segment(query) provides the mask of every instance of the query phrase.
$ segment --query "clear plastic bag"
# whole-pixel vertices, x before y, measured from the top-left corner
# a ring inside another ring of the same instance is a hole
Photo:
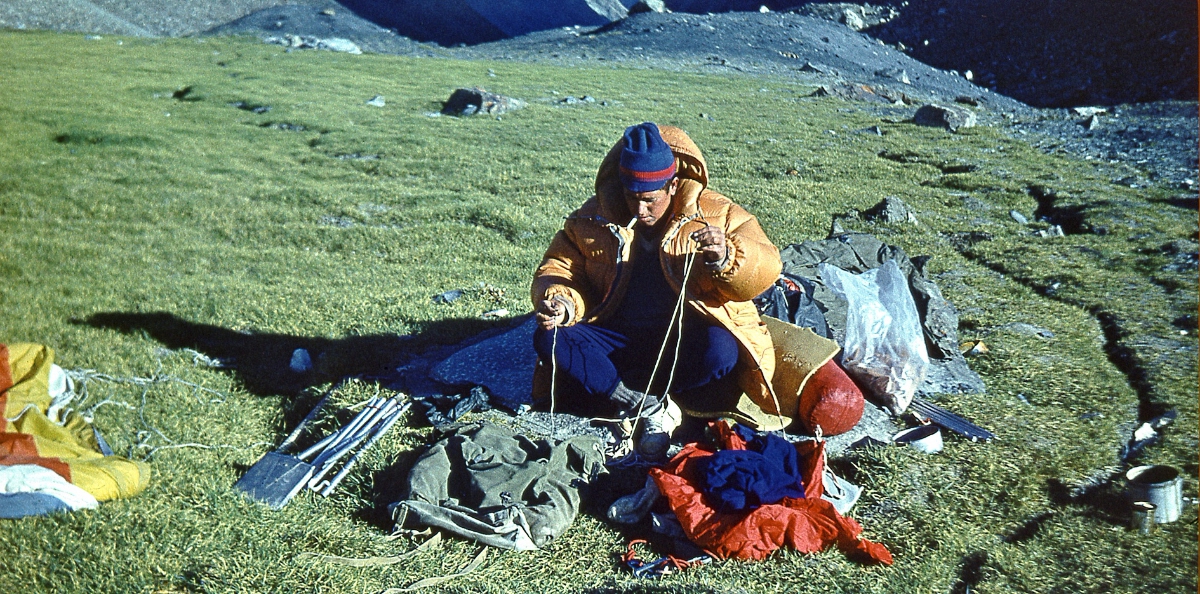
[[[860,382],[894,414],[900,415],[911,402],[924,378],[930,365],[917,309],[905,278],[894,261],[888,260],[881,267],[856,275],[826,263],[819,264],[818,273],[828,288],[847,302],[847,313],[843,365],[847,372]]]

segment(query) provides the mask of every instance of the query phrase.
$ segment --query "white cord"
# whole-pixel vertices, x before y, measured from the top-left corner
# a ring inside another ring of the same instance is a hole
[[[641,414],[644,409],[644,405],[662,360],[663,355],[670,340],[672,329],[678,327],[678,339],[676,344],[675,357],[673,361],[671,370],[663,396],[666,399],[678,359],[678,353],[682,337],[683,305],[686,298],[687,285],[697,252],[689,251],[685,257],[685,269],[679,295],[661,346],[644,393],[639,403],[635,419],[641,419]]]
[[[556,357],[557,342],[559,326],[555,325],[552,331],[551,368],[550,408],[551,439],[556,434],[555,420],[556,378],[556,372],[557,368]]]

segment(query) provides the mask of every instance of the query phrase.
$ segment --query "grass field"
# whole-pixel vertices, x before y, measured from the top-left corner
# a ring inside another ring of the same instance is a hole
[[[0,592],[376,592],[456,571],[474,558],[479,546],[453,538],[388,567],[368,569],[325,564],[300,554],[395,555],[416,548],[415,540],[389,540],[385,505],[399,496],[406,469],[431,431],[410,414],[327,500],[306,492],[279,513],[248,502],[230,486],[295,424],[325,383],[341,375],[378,372],[404,350],[454,342],[507,322],[478,319],[496,307],[527,313],[529,276],[563,217],[590,194],[595,167],[626,125],[647,120],[683,126],[707,154],[715,188],[748,207],[778,246],[825,236],[832,215],[868,208],[891,194],[912,206],[920,222],[882,226],[850,218],[842,223],[932,259],[927,268],[961,313],[963,339],[984,339],[992,351],[970,361],[989,387],[986,395],[945,395],[939,401],[998,434],[988,445],[949,438],[943,453],[931,457],[891,448],[854,449],[832,464],[866,491],[852,515],[897,557],[892,567],[858,567],[834,551],[811,555],[782,552],[763,562],[720,562],[653,582],[637,582],[615,562],[626,538],[589,511],[557,543],[533,553],[491,551],[481,569],[429,592],[1196,592],[1196,505],[1149,537],[1127,531],[1117,452],[1138,422],[1172,408],[1180,418],[1140,460],[1183,468],[1185,497],[1197,496],[1196,270],[1174,266],[1171,247],[1197,239],[1197,212],[1175,206],[1166,188],[1127,188],[1090,163],[1044,154],[987,126],[953,134],[905,122],[904,111],[817,97],[796,81],[608,68],[588,69],[304,52],[238,39],[147,40],[0,31],[0,342],[38,342],[55,348],[59,365],[124,377],[177,378],[217,393],[166,380],[147,387],[94,381],[82,404],[117,452],[149,459],[154,473],[147,492],[88,512],[0,522]],[[502,117],[433,117],[453,88],[476,85],[527,100],[528,108]],[[1063,238],[1037,238],[1007,215],[1011,210],[1076,215],[1087,225]],[[326,354],[314,375],[297,378],[285,369],[297,346]],[[200,366],[189,350],[238,358],[235,371]],[[342,404],[360,401],[378,389],[360,381],[338,393]],[[1035,324],[1054,333],[1050,340],[1013,331],[1012,322]],[[463,299],[439,305],[430,296],[455,288],[468,289]],[[587,94],[605,102],[563,107],[556,99]],[[377,93],[387,99],[382,109],[364,104]],[[854,132],[877,124],[883,136]]]

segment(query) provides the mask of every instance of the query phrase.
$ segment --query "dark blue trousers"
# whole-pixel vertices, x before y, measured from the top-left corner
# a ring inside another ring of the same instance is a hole
[[[614,329],[592,324],[577,324],[557,329],[556,348],[552,349],[555,331],[535,330],[534,347],[540,359],[547,365],[551,364],[551,353],[553,349],[560,392],[581,397],[594,406],[581,407],[591,414],[599,414],[593,407],[605,403],[619,381],[623,381],[627,387],[661,396],[667,385],[675,354],[677,331],[672,331],[652,386],[648,386],[655,361],[663,344],[666,328],[635,329]],[[734,336],[723,327],[710,325],[698,316],[684,316],[683,339],[679,347],[679,360],[670,383],[670,393],[679,395],[729,376],[738,360],[738,345]]]

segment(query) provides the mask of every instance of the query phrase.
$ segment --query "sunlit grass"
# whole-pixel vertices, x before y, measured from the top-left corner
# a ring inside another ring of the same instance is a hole
[[[163,442],[141,420],[173,440],[244,449],[163,449],[153,455],[153,485],[141,496],[88,512],[0,523],[0,592],[271,591],[374,592],[457,570],[475,556],[477,545],[454,539],[392,567],[364,570],[296,560],[305,551],[350,555],[398,554],[414,544],[387,540],[386,504],[402,491],[403,474],[429,433],[415,420],[386,437],[330,500],[304,493],[279,513],[242,499],[230,486],[315,400],[286,372],[290,344],[327,346],[317,380],[380,368],[402,349],[452,343],[503,322],[480,321],[479,314],[500,307],[526,313],[529,276],[563,217],[591,193],[595,167],[626,125],[648,120],[684,127],[708,155],[716,188],[752,210],[778,245],[825,237],[832,215],[869,208],[885,196],[899,196],[913,208],[920,223],[885,226],[847,219],[844,224],[931,258],[928,269],[961,312],[963,338],[983,338],[993,350],[971,363],[989,385],[986,395],[945,396],[941,403],[998,433],[992,444],[973,444],[950,437],[944,452],[931,458],[893,449],[854,450],[833,464],[867,491],[852,515],[897,555],[895,567],[864,569],[834,551],[816,555],[781,553],[762,563],[720,562],[654,583],[666,591],[825,592],[946,592],[972,581],[971,591],[1196,591],[1195,507],[1148,539],[1126,531],[1117,510],[1120,483],[1071,499],[1072,488],[1119,470],[1115,455],[1138,419],[1139,393],[1108,357],[1114,345],[1131,349],[1150,389],[1140,388],[1143,408],[1175,408],[1181,413],[1164,446],[1150,449],[1146,459],[1185,468],[1185,495],[1196,495],[1196,331],[1181,337],[1172,321],[1196,310],[1196,273],[1164,271],[1163,243],[1196,236],[1196,213],[1150,201],[1166,193],[1115,186],[1089,164],[1044,155],[988,127],[953,135],[905,122],[905,111],[808,96],[813,89],[787,80],[692,75],[650,70],[590,69],[300,52],[243,39],[142,40],[5,32],[0,41],[0,342],[40,342],[56,349],[59,364],[122,376],[174,375],[223,393],[222,400],[201,398],[181,384],[158,384],[141,407],[139,388],[96,383],[90,405],[106,397],[133,405],[97,408],[96,424],[118,451],[139,456]],[[643,588],[614,561],[624,537],[587,513],[559,541],[535,553],[494,552],[478,574],[442,586],[442,591],[557,592]],[[151,314],[265,341],[255,372],[208,369],[159,335]],[[1007,216],[1010,208],[1033,214],[1035,184],[1064,193],[1057,206],[1077,205],[1108,232],[1039,240]],[[498,117],[433,117],[455,87],[477,85],[529,101],[527,109]],[[1048,341],[999,328],[1010,322],[1034,323],[1055,333]],[[367,398],[376,387],[357,383],[339,397],[346,404]],[[431,296],[455,288],[469,289],[463,299],[440,305]],[[563,107],[557,98],[586,93],[599,102]],[[947,173],[942,163],[973,163],[970,173]],[[123,326],[97,322],[96,313],[136,322]],[[364,104],[377,93],[387,99],[383,109]],[[879,124],[883,137],[855,132]],[[259,114],[234,105],[271,107]]]

